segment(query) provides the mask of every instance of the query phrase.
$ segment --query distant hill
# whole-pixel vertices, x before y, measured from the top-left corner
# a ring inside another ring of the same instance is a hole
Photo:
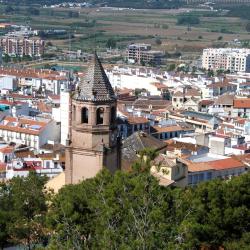
[[[129,0],[90,0],[86,2],[99,5],[106,6],[104,5],[111,6],[133,8],[178,8],[182,6],[185,2],[182,0]],[[3,2],[7,4],[19,4],[32,5],[36,4],[43,5],[47,4],[47,5],[63,3],[64,2],[82,2],[84,1],[74,0],[69,1],[65,0],[12,0],[11,3],[10,2],[9,0],[3,0]]]

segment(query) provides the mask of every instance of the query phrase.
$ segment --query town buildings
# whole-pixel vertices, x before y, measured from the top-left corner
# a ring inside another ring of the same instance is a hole
[[[127,57],[128,61],[132,63],[145,64],[159,65],[161,64],[161,60],[163,56],[163,52],[159,51],[155,51],[151,50],[151,45],[149,44],[132,44],[128,46],[127,53]]]
[[[18,176],[26,176],[31,171],[57,179],[64,179],[64,183],[77,183],[83,179],[91,178],[106,166],[113,174],[118,168],[128,172],[136,160],[140,159],[141,150],[154,149],[159,155],[152,166],[151,172],[159,181],[160,185],[183,187],[216,178],[228,179],[248,171],[248,163],[243,156],[250,153],[250,112],[248,83],[250,79],[249,73],[228,74],[222,77],[208,77],[204,75],[192,75],[180,73],[170,73],[154,69],[138,67],[108,67],[105,72],[99,58],[95,55],[86,74],[79,71],[71,82],[68,71],[57,71],[26,69],[0,68],[0,84],[1,88],[0,103],[0,139],[4,146],[0,150],[0,178],[8,179]]]
[[[208,70],[228,70],[231,72],[250,72],[250,49],[245,49],[221,48],[217,49],[213,48],[208,48],[210,49],[205,49],[203,50],[202,61],[202,67]]]
[[[2,50],[2,53],[11,56],[17,56],[21,57],[25,56],[36,57],[40,57],[44,54],[45,42],[44,40],[39,39],[19,38],[20,37],[15,38],[3,37],[5,38],[0,38],[0,46]]]

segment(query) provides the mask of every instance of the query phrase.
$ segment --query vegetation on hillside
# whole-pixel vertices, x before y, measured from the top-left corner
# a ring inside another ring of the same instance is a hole
[[[123,7],[136,8],[178,8],[182,6],[184,2],[180,0],[170,1],[172,0],[153,0],[149,1],[143,0],[135,0],[137,1],[131,0],[125,0],[127,1],[119,0],[105,0],[107,1],[101,0],[89,0],[88,3],[93,4],[97,4],[101,6],[106,6],[104,5],[111,6]],[[12,4],[13,3],[21,5],[23,4],[26,5],[32,4],[45,5],[58,4],[66,2],[65,0],[12,0]],[[83,1],[76,0],[72,0],[69,2],[81,2]],[[5,0],[4,3],[9,4],[9,0]]]
[[[239,5],[237,6],[232,7],[228,8],[230,9],[227,15],[233,17],[239,17],[243,19],[247,19],[250,20],[250,6]]]
[[[156,157],[153,152],[145,153],[150,156],[145,163],[144,153],[141,153],[140,159],[134,166],[132,171],[128,173],[119,171],[113,176],[106,169],[99,173],[95,178],[86,180],[76,185],[70,185],[63,187],[57,195],[52,195],[44,190],[45,179],[32,174],[26,178],[14,178],[10,182],[0,184],[0,240],[2,248],[12,244],[23,245],[30,249],[89,249],[198,249],[203,246],[209,249],[217,249],[221,246],[231,249],[248,249],[250,238],[250,174],[246,174],[228,181],[217,180],[203,183],[194,188],[181,189],[177,188],[166,188],[158,185],[158,181],[149,174],[150,159]]]

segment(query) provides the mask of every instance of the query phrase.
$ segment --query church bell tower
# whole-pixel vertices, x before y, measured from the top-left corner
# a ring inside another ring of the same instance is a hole
[[[82,180],[93,177],[104,167],[108,168],[112,173],[120,168],[120,145],[117,133],[116,116],[117,102],[115,94],[106,74],[99,59],[96,54],[95,54],[93,59],[83,80],[80,82],[78,87],[72,96],[71,107],[71,121],[70,136],[66,150],[66,184],[77,183]]]

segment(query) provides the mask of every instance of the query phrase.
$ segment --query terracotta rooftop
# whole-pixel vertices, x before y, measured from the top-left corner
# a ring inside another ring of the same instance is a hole
[[[217,171],[222,170],[231,169],[244,167],[244,164],[240,161],[234,158],[228,158],[224,159],[218,160],[213,161],[205,162],[194,163],[188,164],[188,170],[191,172],[197,172],[202,171],[213,170]]]
[[[234,99],[234,100],[233,104],[234,108],[250,108],[250,98],[241,98],[239,99]]]
[[[201,105],[207,106],[212,105],[213,105],[214,101],[212,100],[202,100],[198,103]]]
[[[178,91],[174,93],[173,96],[174,97],[184,97],[184,94],[180,91]]]
[[[234,95],[226,94],[219,96],[217,100],[215,100],[215,105],[233,105],[233,103]]]
[[[185,96],[187,96],[200,97],[201,95],[201,94],[197,89],[191,88],[192,89],[187,89],[186,94],[185,92]]]
[[[0,162],[0,172],[5,172],[6,170],[6,165],[8,164]]]
[[[184,149],[189,150],[193,152],[195,152],[199,149],[203,147],[202,146],[195,144],[178,141],[172,140],[167,140],[166,142],[168,146],[167,145],[167,149]]]
[[[14,147],[9,146],[5,146],[7,147],[0,148],[0,152],[4,154],[8,154],[13,152],[14,151]]]
[[[159,82],[154,82],[150,84],[156,87],[156,88],[163,89],[168,89],[168,87],[166,85]]]
[[[39,135],[43,130],[47,124],[47,122],[43,122],[37,121],[31,119],[21,118],[16,118],[8,116],[1,121],[0,125],[0,129],[10,131],[28,134],[35,135]]]
[[[143,117],[138,117],[129,115],[127,118],[128,123],[133,124],[142,124],[147,123],[149,122],[147,118]]]
[[[64,76],[61,76],[59,72],[50,70],[26,69],[22,69],[6,68],[0,67],[0,75],[10,75],[15,76],[20,78],[22,77],[35,78],[53,80],[66,80],[68,79]]]
[[[170,126],[161,126],[163,127],[157,126],[153,126],[151,127],[152,133],[156,133],[169,132],[181,131],[185,131],[194,130],[192,127],[186,126],[188,127],[183,127],[179,125],[172,125]]]

